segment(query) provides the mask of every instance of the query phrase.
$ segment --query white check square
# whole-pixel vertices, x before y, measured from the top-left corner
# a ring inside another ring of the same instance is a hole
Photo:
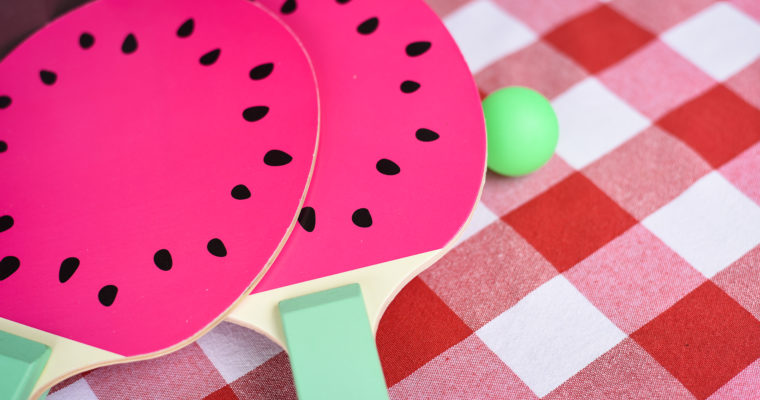
[[[610,91],[596,79],[590,77],[572,87],[553,101],[553,106],[558,118],[560,135],[556,151],[565,161],[576,169],[580,169],[591,163],[637,134],[650,124],[649,120]]]
[[[489,0],[476,0],[460,8],[445,18],[444,23],[454,38],[463,54],[472,73],[476,73],[495,61],[523,47],[536,40],[536,34],[520,21]]]
[[[47,396],[47,400],[65,400],[69,399],[86,400],[98,400],[98,397],[94,393],[85,378],[81,378],[67,386]]]
[[[218,370],[227,383],[231,383],[268,360],[282,351],[280,347],[262,335],[246,328],[230,323],[222,323],[200,338],[197,343]]]
[[[461,236],[457,240],[456,245],[457,245],[474,235],[493,222],[500,218],[483,204],[483,203],[479,201],[467,226]]]
[[[645,219],[642,224],[704,275],[711,278],[760,243],[760,207],[738,190],[715,170],[698,181],[678,197],[655,212]]]
[[[482,341],[523,380],[536,395],[543,397],[624,339],[626,335],[597,309],[563,276],[558,275],[529,294],[514,306],[500,315],[476,332]]]
[[[726,2],[720,2],[698,13],[687,20],[673,27],[662,35],[662,39],[674,49],[715,79],[719,81],[724,81],[750,64],[760,55],[760,24]]]

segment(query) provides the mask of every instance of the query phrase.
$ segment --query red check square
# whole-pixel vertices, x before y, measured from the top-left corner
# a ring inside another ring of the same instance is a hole
[[[203,398],[203,400],[239,400],[235,393],[229,385],[223,387],[209,395]]]
[[[605,194],[587,178],[580,173],[574,173],[564,180],[502,218],[508,223],[561,272],[566,271],[635,224],[636,220]]]
[[[742,99],[721,84],[707,92],[666,114],[657,124],[692,147],[696,151],[715,168],[719,167],[748,148],[760,139],[760,111]]]
[[[388,387],[391,387],[446,350],[470,336],[473,332],[421,279],[415,278],[402,290],[386,311],[379,325],[376,340],[380,357]]]
[[[705,399],[748,366],[760,356],[760,322],[712,282],[708,281],[696,289],[659,316],[630,336],[637,342],[699,399]]]
[[[654,38],[653,34],[643,29],[606,5],[602,5],[563,24],[546,35],[545,39],[563,52],[567,54],[590,72],[596,73],[612,65],[643,46]]]

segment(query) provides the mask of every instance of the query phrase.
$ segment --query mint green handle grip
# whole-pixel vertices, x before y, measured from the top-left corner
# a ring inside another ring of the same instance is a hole
[[[51,354],[51,349],[46,345],[17,336],[0,330],[0,399],[7,400],[27,400],[37,380],[41,374]],[[37,400],[45,399],[44,395]]]
[[[332,289],[282,301],[279,306],[297,393],[300,400],[388,400],[387,388],[359,284],[352,284]]]

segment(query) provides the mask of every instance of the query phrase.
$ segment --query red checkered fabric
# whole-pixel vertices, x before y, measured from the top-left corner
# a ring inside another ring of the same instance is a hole
[[[382,319],[377,341],[392,399],[760,399],[760,2],[753,0],[718,2],[710,0],[559,0],[429,0],[459,43],[483,95],[507,85],[525,85],[539,90],[551,100],[560,120],[561,133],[556,155],[540,172],[518,179],[488,174],[482,200],[462,241],[455,249],[401,291]],[[158,359],[103,368],[69,379],[52,390],[50,400],[181,399],[296,399],[286,353],[262,336],[226,322],[185,349]]]

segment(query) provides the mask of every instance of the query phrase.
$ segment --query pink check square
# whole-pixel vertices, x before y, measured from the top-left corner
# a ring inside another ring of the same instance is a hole
[[[519,18],[537,32],[543,33],[564,22],[569,19],[598,5],[598,0],[564,0],[560,3],[555,0],[534,0],[530,1],[518,0],[494,0],[501,6],[511,13]]]
[[[451,347],[395,385],[389,391],[390,398],[394,400],[407,399],[447,399],[456,400],[509,398],[530,400],[539,398],[509,368],[474,334],[459,343]]]
[[[501,216],[510,212],[562,180],[574,172],[574,169],[558,156],[554,156],[542,168],[526,177],[506,177],[488,171],[482,194],[482,202],[491,210]]]
[[[495,62],[475,75],[475,78],[479,88],[487,93],[509,86],[525,86],[537,91],[546,97],[552,99],[589,75],[578,64],[543,41],[538,41],[528,46],[508,55]]]
[[[756,108],[760,108],[760,78],[760,57],[757,60],[732,77],[725,83],[729,88],[746,101],[751,104]]]
[[[498,221],[485,228],[466,242],[451,251],[434,266],[421,274],[423,281],[473,330],[478,329],[515,304],[529,293],[553,277],[557,275],[557,270],[512,228],[502,221]]]
[[[631,333],[650,321],[704,281],[704,277],[641,225],[637,225],[565,273],[566,278],[574,284],[593,304],[626,333]]]
[[[653,400],[694,399],[687,389],[640,346],[631,339],[627,338],[564,383],[544,398],[544,400],[573,400],[577,399],[594,400],[620,399],[637,400]]]
[[[743,193],[760,205],[760,180],[757,174],[760,169],[760,141],[725,165],[720,170],[721,174],[739,189]]]
[[[599,79],[621,97],[651,119],[656,119],[677,106],[711,87],[716,82],[697,67],[659,40],[655,40],[619,63],[611,67],[600,74]]]
[[[616,0],[611,3],[611,6],[635,22],[655,33],[660,33],[690,17],[716,1],[714,0],[671,0],[667,1],[657,0]]]
[[[640,221],[679,195],[697,180],[711,171],[710,167],[697,153],[682,142],[657,127],[650,127],[584,169],[583,173],[616,202]]]
[[[760,319],[760,281],[760,245],[746,254],[738,260],[715,276],[712,280],[735,300],[740,304],[756,318]]]
[[[129,400],[137,398],[166,399],[186,399],[203,397],[226,385],[225,381],[213,364],[197,344],[195,343],[160,358],[109,366],[97,369],[85,377],[94,394],[101,400]],[[165,379],[172,376],[181,376],[186,379],[174,380],[171,386],[165,384]]]
[[[743,370],[730,381],[723,386],[710,396],[708,400],[738,400],[757,399],[760,392],[760,359],[758,359]]]

